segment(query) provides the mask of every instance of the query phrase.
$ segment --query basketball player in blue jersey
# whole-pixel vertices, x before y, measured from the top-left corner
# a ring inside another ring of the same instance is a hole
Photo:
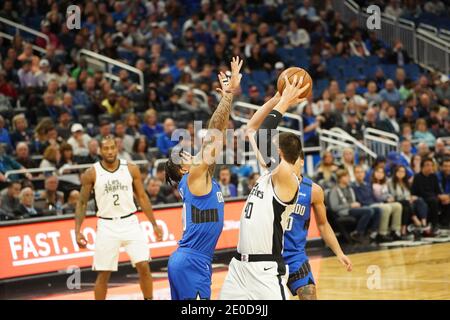
[[[289,267],[288,287],[293,295],[298,295],[300,300],[308,300],[317,299],[314,279],[311,270],[306,253],[305,248],[309,224],[310,220],[311,208],[313,208],[317,225],[323,239],[327,245],[336,255],[341,263],[346,267],[347,271],[352,271],[352,264],[349,258],[343,253],[332,229],[327,220],[326,213],[326,208],[324,204],[324,194],[322,188],[307,178],[302,176],[300,170],[296,173],[300,181],[297,202],[292,208],[291,212],[284,235],[284,244],[283,257],[286,263]],[[248,124],[248,130],[250,142],[255,150],[257,150],[256,142],[252,134],[258,130],[264,119],[276,118],[270,115],[276,115],[279,119],[287,110],[289,105],[276,104],[280,97],[278,92],[272,99],[255,113]],[[262,167],[267,167],[268,161],[257,152],[257,157],[258,161]],[[304,155],[301,151],[300,158],[302,168],[304,164]],[[264,127],[268,127],[266,119]],[[303,80],[304,79],[300,79],[300,87]],[[300,99],[297,103],[301,102],[305,99]],[[271,128],[277,127],[274,123]]]
[[[229,80],[222,72],[218,77],[222,88],[218,90],[223,94],[220,102],[209,122],[208,131],[203,141],[201,151],[193,157],[184,152],[180,153],[182,163],[177,163],[171,156],[165,165],[166,179],[170,184],[178,184],[178,188],[183,201],[183,235],[178,248],[170,257],[168,265],[168,273],[172,300],[199,299],[210,299],[211,293],[212,261],[215,248],[223,227],[224,215],[224,201],[219,184],[212,178],[215,166],[215,157],[222,148],[222,141],[225,130],[228,126],[234,92],[239,86],[241,77],[240,72],[242,61],[237,57],[232,59],[231,66],[231,76]]]

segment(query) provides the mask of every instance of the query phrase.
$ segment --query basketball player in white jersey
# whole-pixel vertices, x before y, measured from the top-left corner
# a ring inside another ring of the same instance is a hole
[[[262,300],[266,299],[277,300],[285,300],[288,295],[286,284],[286,267],[282,258],[283,244],[283,237],[289,213],[288,207],[296,202],[299,183],[296,173],[300,170],[300,155],[302,151],[301,141],[295,134],[283,132],[279,136],[277,145],[280,162],[271,172],[267,171],[262,174],[249,194],[240,219],[240,234],[237,253],[230,263],[229,270],[220,294],[220,300]],[[292,84],[285,78],[286,86],[281,96],[277,95],[268,101],[263,107],[277,108],[287,108],[300,102],[298,97],[309,88],[309,84],[301,88],[301,81],[294,77]],[[258,128],[264,120],[266,129],[275,129],[282,117],[279,112],[272,117],[262,118],[256,126]],[[250,141],[255,152],[259,152],[254,142]]]
[[[105,300],[108,282],[112,271],[117,271],[120,247],[124,247],[132,263],[137,269],[140,280],[140,286],[145,300],[153,299],[153,287],[149,264],[150,256],[146,238],[140,227],[138,219],[135,214],[137,210],[134,200],[134,194],[144,213],[152,224],[157,240],[162,241],[162,230],[156,223],[150,203],[142,183],[140,171],[136,165],[117,158],[118,150],[114,137],[109,136],[102,139],[100,146],[101,161],[97,162],[82,175],[80,197],[76,210],[76,237],[78,245],[82,248],[86,247],[87,242],[80,230],[85,216],[87,204],[92,190],[94,191],[95,200],[98,208],[97,215],[98,219],[95,246],[94,260],[92,269],[98,272],[95,287],[95,300]]]

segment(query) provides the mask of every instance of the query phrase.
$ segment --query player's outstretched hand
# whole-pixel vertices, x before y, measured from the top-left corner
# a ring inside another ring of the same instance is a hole
[[[218,78],[221,88],[217,88],[215,89],[223,95],[226,93],[235,93],[238,88],[239,88],[241,79],[242,79],[242,75],[240,71],[243,64],[243,59],[242,61],[238,56],[232,58],[231,65],[231,75],[229,79],[222,71],[218,76]]]
[[[281,96],[281,99],[284,99],[287,104],[288,102],[289,106],[291,106],[296,105],[306,100],[306,98],[298,98],[309,88],[310,84],[309,83],[304,86],[302,86],[304,77],[303,76],[299,78],[296,76],[293,77],[293,81],[289,83],[289,79],[286,75],[284,79],[286,85]]]
[[[158,225],[157,225],[153,227],[155,235],[156,235],[156,240],[158,241],[162,241],[163,237],[163,233],[162,228]]]
[[[84,236],[80,231],[79,233],[77,233],[76,237],[76,241],[79,247],[82,248],[86,248],[87,242],[86,238]]]
[[[340,255],[342,256],[338,256],[338,259],[344,266],[348,272],[352,271],[352,263],[350,259],[345,255]]]

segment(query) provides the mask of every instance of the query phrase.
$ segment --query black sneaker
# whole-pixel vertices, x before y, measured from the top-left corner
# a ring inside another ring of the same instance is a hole
[[[377,237],[377,243],[381,243],[392,242],[392,238],[390,236],[386,235],[382,235],[378,234]]]
[[[364,236],[355,231],[350,234],[351,239],[357,243],[363,243],[364,241]]]
[[[392,232],[392,241],[398,241],[402,240],[402,237],[397,234],[396,232]]]

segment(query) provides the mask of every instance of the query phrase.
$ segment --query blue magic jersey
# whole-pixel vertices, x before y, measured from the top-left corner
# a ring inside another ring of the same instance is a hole
[[[312,187],[312,182],[310,179],[303,177],[299,187],[299,192],[296,204],[289,218],[288,224],[284,236],[284,249],[283,256],[285,261],[289,266],[290,272],[296,272],[307,259],[305,248],[309,225],[310,223]]]
[[[212,189],[207,195],[199,196],[193,195],[189,190],[187,180],[189,174],[185,174],[179,184],[178,188],[183,200],[183,207],[182,211],[183,223],[183,234],[182,238],[179,242],[179,247],[193,249],[208,256],[212,257],[218,240],[223,228],[224,218],[224,199],[220,187],[216,181],[212,178]]]

